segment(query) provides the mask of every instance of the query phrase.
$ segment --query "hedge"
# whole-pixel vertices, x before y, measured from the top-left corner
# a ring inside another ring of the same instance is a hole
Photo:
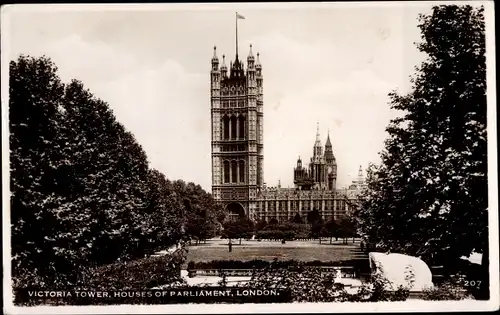
[[[87,270],[81,274],[77,285],[71,288],[72,291],[109,291],[132,290],[143,291],[162,285],[183,286],[187,285],[181,276],[181,266],[185,259],[187,252],[184,248],[180,248],[173,253],[163,256],[149,257],[127,262],[121,262],[92,268]],[[35,299],[31,298],[26,294],[27,290],[37,291],[45,289],[34,286],[16,292],[14,303],[18,305],[52,304],[56,305],[87,304],[107,304],[112,303],[106,299],[86,298],[76,298],[76,296],[62,299]],[[144,303],[140,298],[130,298],[125,301],[131,304],[140,303]]]
[[[175,282],[180,279],[181,264],[183,259],[174,254],[165,256],[149,257],[126,263],[117,263],[97,268],[90,279],[89,288],[96,289],[104,288],[108,290],[124,290],[141,289],[141,290]]]
[[[254,260],[249,261],[231,260],[214,260],[207,262],[198,262],[190,261],[187,266],[187,270],[202,269],[260,269],[265,268],[272,264],[274,268],[287,268],[291,266],[322,267],[349,266],[357,268],[363,264],[367,264],[367,261],[361,260],[331,261],[321,261],[317,260],[313,261],[301,262],[295,260],[273,261],[272,262],[263,260]]]

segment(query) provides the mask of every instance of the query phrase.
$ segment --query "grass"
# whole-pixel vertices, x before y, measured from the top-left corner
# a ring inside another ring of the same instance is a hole
[[[248,261],[256,259],[271,261],[275,258],[281,260],[314,261],[314,260],[327,261],[339,261],[355,259],[365,257],[355,247],[335,247],[337,246],[325,247],[321,246],[315,247],[250,247],[234,246],[231,253],[227,247],[190,247],[187,256],[187,262],[191,261],[198,262],[206,262],[214,260],[235,260]]]

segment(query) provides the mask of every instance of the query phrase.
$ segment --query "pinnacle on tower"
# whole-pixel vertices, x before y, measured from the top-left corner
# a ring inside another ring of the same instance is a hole
[[[221,68],[223,68],[227,69],[227,67],[225,61],[225,55],[222,55],[222,63]]]
[[[330,147],[331,149],[332,145],[330,139],[329,133],[329,129],[328,132],[325,148],[326,147]]]
[[[252,50],[252,44],[249,45],[250,48],[248,57],[249,61],[251,59],[253,60],[254,58]]]
[[[216,46],[214,46],[214,53],[213,60],[218,60],[217,54],[216,51]]]
[[[212,65],[212,69],[213,71],[217,71],[218,70],[219,60],[217,56],[216,50],[216,46],[214,46],[214,53],[213,57],[211,61]]]
[[[319,122],[317,122],[317,130],[316,137],[315,146],[320,146],[321,144],[320,137],[319,126]]]
[[[260,61],[260,57],[259,59],[260,54],[261,53],[257,52],[256,64],[256,68],[258,69],[262,69],[262,68]]]

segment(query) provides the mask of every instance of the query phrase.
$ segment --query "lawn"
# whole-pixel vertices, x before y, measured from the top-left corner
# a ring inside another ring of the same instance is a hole
[[[275,258],[282,260],[312,261],[316,260],[325,261],[338,261],[349,260],[364,257],[357,248],[353,247],[322,246],[312,247],[245,247],[234,246],[232,252],[229,252],[227,247],[207,247],[197,246],[195,247],[190,247],[187,258],[187,262],[192,261],[196,262],[218,260],[236,260],[247,261],[257,259],[272,261]]]

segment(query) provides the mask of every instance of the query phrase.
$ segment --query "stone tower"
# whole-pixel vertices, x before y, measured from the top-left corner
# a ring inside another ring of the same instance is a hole
[[[329,133],[328,134],[327,139],[325,147],[325,159],[327,168],[327,172],[328,190],[335,190],[336,188],[337,170],[337,166],[336,159],[333,153],[332,145],[330,140]]]
[[[255,59],[251,44],[245,72],[244,63],[239,59],[237,47],[234,62],[230,62],[229,70],[226,65],[225,56],[222,56],[222,63],[219,68],[219,62],[215,46],[212,61],[211,80],[212,170],[212,193],[215,199],[223,204],[230,215],[234,216],[244,214],[254,220],[255,214],[257,192],[262,188],[263,182],[263,86],[262,67],[259,61],[259,53]]]

